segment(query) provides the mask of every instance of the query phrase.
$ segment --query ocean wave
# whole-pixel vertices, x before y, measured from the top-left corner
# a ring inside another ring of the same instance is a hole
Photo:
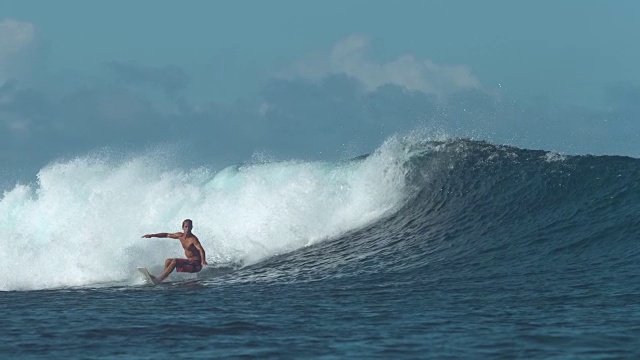
[[[25,290],[131,282],[137,266],[145,266],[158,273],[165,258],[182,256],[180,247],[168,240],[138,238],[144,233],[177,229],[183,218],[194,218],[194,232],[200,237],[212,266],[232,271],[205,271],[199,276],[209,281],[305,281],[395,274],[410,279],[421,279],[426,272],[432,281],[448,276],[484,272],[488,275],[570,267],[572,263],[587,266],[626,262],[640,254],[633,243],[640,232],[640,187],[636,180],[640,174],[640,159],[612,156],[566,156],[539,150],[529,150],[466,139],[424,140],[420,138],[393,136],[372,154],[340,162],[287,161],[233,165],[216,173],[206,168],[182,169],[173,166],[165,157],[149,154],[116,161],[107,157],[83,157],[50,165],[39,172],[37,184],[19,184],[0,198],[0,228],[5,236],[0,247],[0,257],[11,260],[0,264],[0,290]]]

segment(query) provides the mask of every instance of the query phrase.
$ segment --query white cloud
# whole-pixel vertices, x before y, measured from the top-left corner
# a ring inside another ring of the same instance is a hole
[[[12,76],[13,65],[18,63],[20,55],[34,43],[35,35],[35,28],[32,23],[22,22],[11,19],[3,19],[0,23],[0,85]]]
[[[345,74],[355,78],[362,82],[368,91],[372,91],[386,84],[402,86],[410,90],[420,91],[437,96],[442,96],[456,91],[468,89],[477,89],[481,87],[479,79],[473,74],[468,66],[462,65],[438,64],[428,59],[420,60],[411,55],[404,55],[390,62],[383,63],[367,58],[367,52],[371,42],[368,36],[360,34],[353,34],[337,42],[332,48],[329,54],[317,55],[295,63],[290,71],[279,75],[287,78],[300,77],[319,81],[322,77],[332,74]]]

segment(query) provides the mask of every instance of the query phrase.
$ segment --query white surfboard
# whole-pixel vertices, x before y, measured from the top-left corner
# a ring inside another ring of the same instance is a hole
[[[160,281],[151,275],[145,267],[138,267],[137,269],[142,275],[146,283],[150,284],[151,285],[157,285]]]

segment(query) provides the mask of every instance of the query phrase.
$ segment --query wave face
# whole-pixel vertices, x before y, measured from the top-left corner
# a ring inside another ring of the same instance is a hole
[[[169,239],[139,239],[148,232],[178,231],[183,218],[193,218],[195,231],[207,251],[209,262],[221,267],[242,268],[225,276],[224,281],[314,281],[325,279],[384,277],[407,285],[473,276],[488,282],[508,276],[552,275],[561,278],[585,273],[604,278],[614,270],[627,275],[614,277],[621,282],[640,273],[637,261],[640,251],[636,243],[640,235],[640,159],[611,156],[567,156],[467,140],[425,141],[409,138],[392,137],[372,154],[340,163],[291,161],[232,166],[216,173],[206,168],[174,170],[168,157],[156,153],[118,161],[108,156],[89,156],[50,165],[40,171],[37,183],[17,185],[0,199],[0,257],[9,260],[0,264],[0,290],[20,290],[130,283],[136,278],[133,268],[144,265],[157,272],[165,257],[182,256],[179,247]]]
[[[404,152],[410,155],[403,166],[406,170],[405,192],[410,197],[398,211],[374,223],[333,240],[261,264],[261,271],[252,270],[242,273],[247,280],[291,279],[295,281],[357,277],[359,281],[400,285],[416,289],[427,283],[456,279],[503,288],[541,280],[541,289],[528,289],[532,295],[544,291],[591,285],[610,289],[615,283],[623,289],[640,271],[638,264],[640,229],[640,159],[614,156],[564,156],[549,152],[528,150],[467,140],[453,140],[442,142],[404,142]]]

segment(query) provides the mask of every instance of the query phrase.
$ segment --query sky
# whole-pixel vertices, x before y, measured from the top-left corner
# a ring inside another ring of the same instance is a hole
[[[106,147],[127,151],[168,144],[184,144],[197,162],[240,162],[265,153],[276,158],[328,159],[355,156],[372,151],[391,134],[419,129],[571,154],[609,154],[640,157],[640,47],[636,46],[640,25],[640,2],[627,0],[609,1],[547,1],[525,2],[501,0],[403,1],[326,0],[222,1],[79,1],[0,0],[0,169],[33,172],[56,158],[74,156]]]

